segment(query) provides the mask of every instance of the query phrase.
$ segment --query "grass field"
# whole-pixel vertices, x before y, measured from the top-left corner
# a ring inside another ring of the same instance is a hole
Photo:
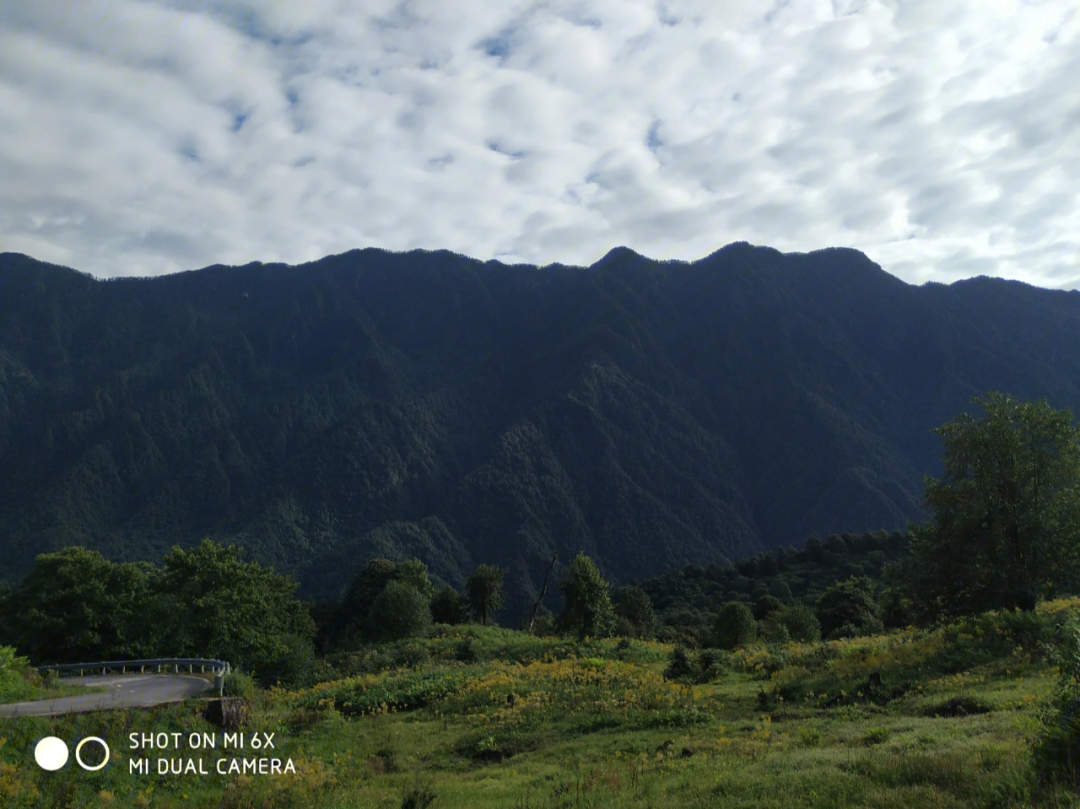
[[[1040,732],[1038,713],[1057,683],[1049,645],[1055,623],[1080,609],[1080,601],[1044,603],[1036,615],[992,614],[959,625],[841,641],[756,647],[729,652],[690,653],[691,670],[678,682],[663,677],[672,649],[657,643],[612,640],[575,642],[478,627],[437,627],[433,637],[385,646],[326,663],[325,682],[306,690],[257,692],[245,733],[272,739],[273,749],[240,748],[128,750],[129,733],[218,733],[195,702],[155,710],[50,718],[25,718],[0,722],[0,805],[7,807],[395,807],[783,807],[964,807],[1077,806],[1074,796],[1061,788],[1039,790],[1030,747]],[[33,745],[46,734],[73,741],[91,734],[107,739],[113,753],[108,766],[92,774],[70,765],[53,774],[33,765]],[[259,756],[290,760],[296,772],[282,775],[216,775],[216,760]],[[210,775],[131,773],[131,758],[200,760]]]

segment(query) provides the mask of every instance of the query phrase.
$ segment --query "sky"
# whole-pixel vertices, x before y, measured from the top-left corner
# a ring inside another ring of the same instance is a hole
[[[834,246],[854,247],[909,284],[996,275],[1050,288],[1080,288],[1080,7],[1075,0],[765,0],[613,0],[526,2],[515,0],[301,0],[210,3],[198,0],[0,0],[0,251],[18,252],[104,277],[165,274],[214,264],[299,263],[357,248],[440,249],[511,263],[589,265],[620,244],[652,258],[693,261],[737,240],[799,253]]]

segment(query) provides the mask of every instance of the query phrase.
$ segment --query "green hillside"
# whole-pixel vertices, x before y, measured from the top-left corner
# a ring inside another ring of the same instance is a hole
[[[372,671],[359,657],[324,672],[327,680],[300,691],[251,692],[252,710],[239,730],[260,737],[273,733],[274,750],[240,749],[235,743],[210,749],[131,752],[130,732],[221,734],[197,702],[156,709],[70,717],[5,720],[0,773],[6,806],[277,807],[281,809],[409,807],[688,807],[982,807],[1075,807],[1075,795],[1041,775],[1033,750],[1046,731],[1037,716],[1055,689],[1055,668],[1048,656],[1055,627],[1079,608],[1075,600],[1043,603],[1035,614],[992,614],[941,627],[814,644],[757,645],[717,657],[711,677],[697,684],[664,677],[670,646],[628,640],[569,641],[477,626],[440,627],[428,637],[378,647],[383,659],[398,662]],[[43,734],[72,739],[92,733],[107,740],[115,753],[108,769],[66,778],[25,766],[25,754]],[[216,774],[217,761],[260,757],[292,762],[293,772],[280,775]],[[144,756],[156,770],[158,758],[203,761],[207,774],[130,774],[131,762]]]

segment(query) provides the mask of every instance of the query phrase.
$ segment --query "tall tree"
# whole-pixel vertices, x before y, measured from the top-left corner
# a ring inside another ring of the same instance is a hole
[[[558,628],[564,632],[577,634],[579,638],[591,637],[607,637],[613,634],[616,622],[610,596],[610,587],[593,561],[583,553],[579,553],[570,564],[560,588],[566,599],[565,608],[558,620]]]
[[[157,580],[157,571],[147,563],[113,563],[95,551],[79,547],[68,547],[57,552],[39,555],[32,569],[6,600],[3,632],[5,641],[13,643],[36,663],[86,662],[137,656],[154,651],[154,637],[160,630],[153,619],[152,590]]]
[[[1053,409],[1045,400],[1026,402],[993,391],[975,402],[986,414],[979,419],[965,413],[934,431],[944,438],[944,475],[940,480],[928,479],[924,499],[934,521],[913,529],[911,545],[916,561],[914,587],[925,611],[932,615],[968,614],[995,608],[1033,609],[1037,601],[1075,583],[1080,561],[1080,433],[1069,411]]]
[[[868,577],[862,576],[835,583],[826,588],[817,601],[815,613],[820,623],[821,634],[831,639],[874,634],[882,631],[884,627],[880,617],[880,610],[874,598],[874,584]]]
[[[480,564],[466,582],[466,592],[469,603],[474,612],[481,620],[484,626],[488,626],[492,614],[502,607],[504,596],[502,586],[506,570],[497,566],[486,564]]]
[[[219,657],[253,674],[264,683],[271,684],[282,678],[309,656],[315,628],[307,607],[293,597],[296,582],[257,563],[241,561],[241,549],[234,546],[223,547],[208,539],[189,551],[175,546],[163,561],[160,595],[181,620],[174,621],[168,643],[175,655]]]
[[[416,636],[423,634],[433,621],[428,599],[413,586],[402,581],[390,581],[375,599],[368,614],[367,636],[378,641],[387,641]]]
[[[657,619],[651,601],[646,593],[639,586],[631,585],[619,589],[614,600],[617,619],[618,634],[642,638],[652,638],[655,634]]]

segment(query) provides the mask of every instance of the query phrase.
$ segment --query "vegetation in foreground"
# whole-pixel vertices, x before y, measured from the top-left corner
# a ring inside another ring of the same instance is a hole
[[[32,668],[28,659],[17,655],[12,647],[0,646],[0,704],[4,704],[55,698],[93,692],[95,689],[69,684],[52,676],[40,677],[37,670]]]
[[[641,640],[543,638],[492,627],[435,625],[427,638],[385,643],[339,661],[331,679],[301,690],[268,689],[251,692],[252,710],[243,730],[276,734],[275,756],[294,761],[295,775],[129,775],[129,755],[203,757],[209,770],[218,751],[130,753],[126,742],[131,732],[220,732],[203,717],[204,703],[194,702],[153,710],[4,721],[0,754],[0,794],[6,807],[136,806],[141,807],[666,807],[1001,807],[1077,805],[1071,792],[1041,775],[1040,740],[1053,739],[1055,685],[1064,646],[1056,643],[1080,608],[1080,598],[1043,603],[1036,611],[991,613],[943,627],[813,643],[756,644],[731,651],[705,650],[688,654],[686,670],[672,673],[673,646]],[[98,734],[110,741],[115,761],[100,773],[40,771],[29,761],[33,743],[47,734],[69,739]]]

